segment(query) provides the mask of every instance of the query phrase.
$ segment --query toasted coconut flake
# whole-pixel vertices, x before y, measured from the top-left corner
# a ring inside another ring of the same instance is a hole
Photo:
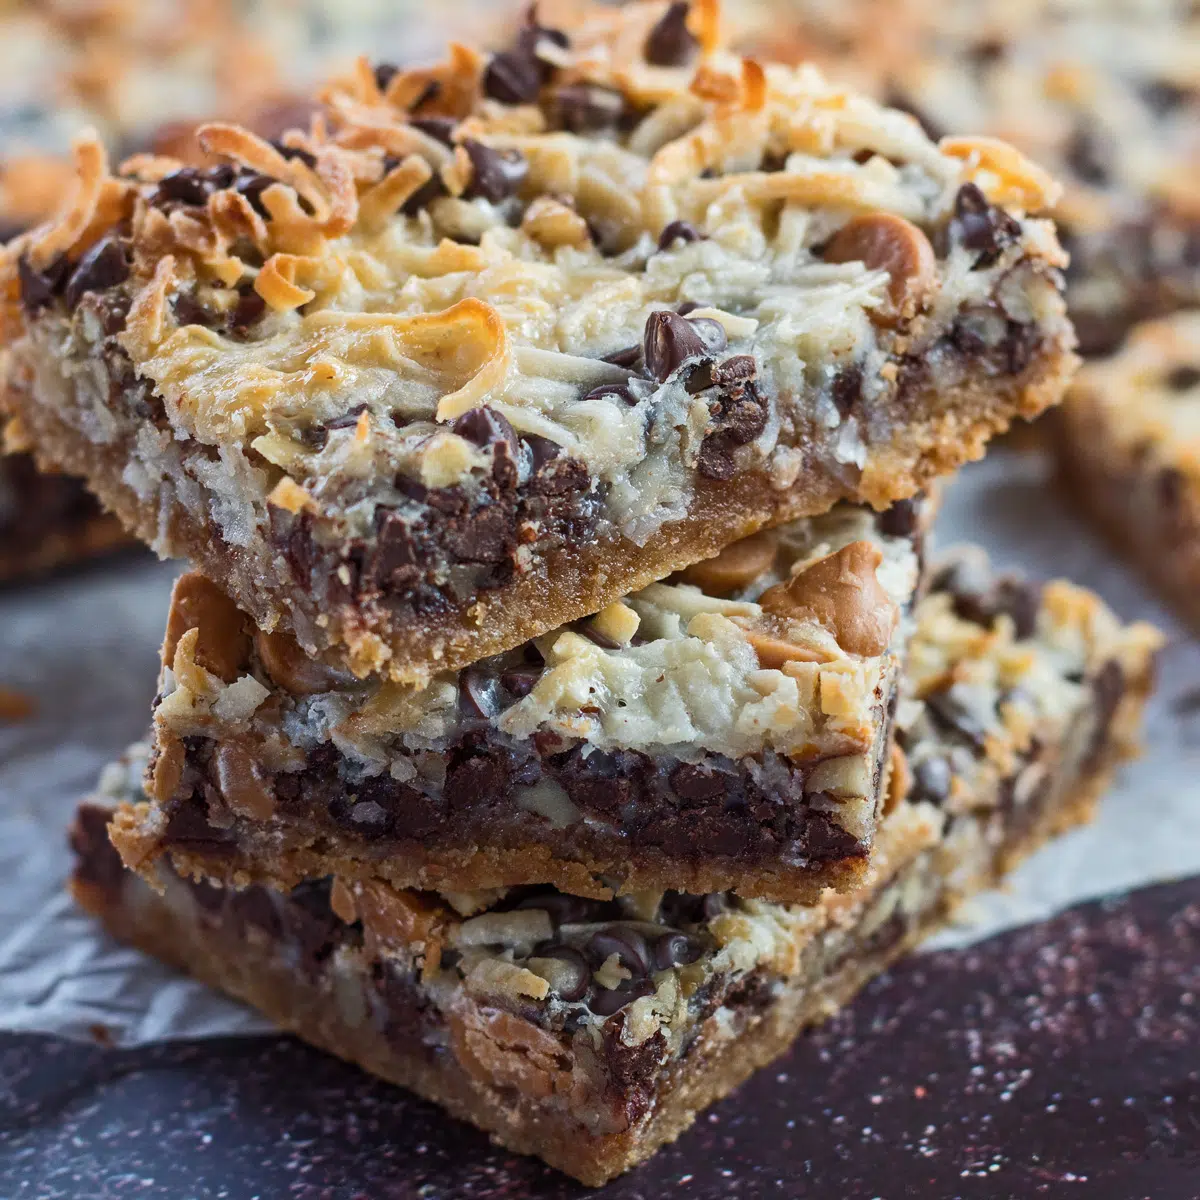
[[[277,311],[287,311],[301,306],[314,298],[316,294],[312,289],[296,285],[296,273],[299,268],[314,269],[320,265],[315,259],[305,258],[289,254],[276,254],[269,258],[260,270],[254,284],[255,290],[271,308]]]
[[[382,229],[386,223],[432,176],[433,172],[425,159],[416,154],[410,154],[401,163],[386,174],[383,179],[368,190],[359,201],[359,219],[365,228],[375,232]]]
[[[989,186],[987,179],[979,182],[990,199],[1001,204],[1018,206],[1033,213],[1054,207],[1061,195],[1062,189],[1049,174],[1008,143],[989,137],[945,137],[939,143],[939,148],[943,153],[966,161],[969,179],[983,171],[996,177],[998,186]]]
[[[36,268],[43,269],[57,257],[76,248],[93,219],[108,173],[107,153],[94,131],[87,131],[75,140],[73,147],[75,171],[75,184],[63,209],[44,232],[33,241],[29,249],[30,260]]]

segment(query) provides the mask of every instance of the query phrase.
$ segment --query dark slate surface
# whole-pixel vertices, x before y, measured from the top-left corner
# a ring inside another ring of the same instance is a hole
[[[700,1120],[694,1129],[644,1167],[593,1195],[617,1199],[817,1197],[821,1200],[1068,1197],[1080,1200],[1193,1200],[1200,1195],[1200,877],[1072,910],[1052,921],[993,938],[967,951],[944,952],[907,962],[869,988],[856,1005]],[[285,1038],[232,1039],[121,1052],[37,1036],[0,1037],[0,1197],[333,1198],[387,1200],[558,1198],[589,1193],[546,1168],[497,1150],[481,1135],[408,1096]]]

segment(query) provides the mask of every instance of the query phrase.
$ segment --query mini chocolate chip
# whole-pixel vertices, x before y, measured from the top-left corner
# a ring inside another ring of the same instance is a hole
[[[586,400],[598,399],[608,397],[619,400],[631,407],[638,403],[637,399],[631,390],[627,385],[614,383],[601,385],[586,393],[581,399]]]
[[[522,898],[514,907],[519,910],[539,909],[547,913],[556,929],[564,925],[578,924],[601,918],[606,907],[606,903],[555,891],[542,891]],[[550,956],[548,950],[539,947],[537,953],[542,956]]]
[[[381,62],[374,67],[373,74],[377,86],[381,92],[386,92],[389,84],[398,73],[398,66],[388,62]]]
[[[898,538],[910,538],[918,531],[918,502],[914,499],[895,501],[885,512],[877,514],[876,525],[882,535]]]
[[[436,173],[416,190],[401,206],[400,212],[406,216],[414,216],[436,200],[448,194],[445,184],[440,175]]]
[[[592,1012],[599,1016],[606,1017],[616,1014],[635,1000],[654,993],[654,984],[646,978],[629,982],[617,989],[609,989],[597,988],[587,1003]]]
[[[482,448],[501,442],[507,443],[515,454],[519,449],[519,438],[511,424],[504,415],[488,405],[483,405],[470,410],[450,422],[451,432]]]
[[[1175,391],[1186,391],[1194,388],[1200,384],[1200,367],[1185,364],[1174,367],[1167,375],[1165,381],[1168,388]]]
[[[626,103],[623,93],[616,89],[593,83],[578,83],[560,87],[555,93],[554,100],[560,124],[568,131],[581,134],[613,128],[618,125],[625,113]]]
[[[663,251],[671,248],[678,240],[688,244],[702,239],[702,235],[692,223],[682,220],[674,220],[664,227],[658,241],[658,250]]]
[[[646,322],[643,349],[646,365],[653,378],[663,383],[688,359],[708,354],[708,348],[689,320],[670,311],[657,311],[650,314]]]
[[[453,136],[458,124],[452,117],[437,116],[433,117],[418,117],[410,119],[408,124],[447,146],[453,146]]]
[[[501,684],[505,690],[518,699],[523,698],[531,692],[543,673],[541,668],[528,667],[503,672],[500,677]]]
[[[542,79],[540,64],[532,54],[515,50],[502,52],[493,56],[484,73],[483,88],[486,95],[504,104],[516,105],[530,103],[536,100],[540,90]]]
[[[653,947],[653,962],[656,970],[665,970],[694,963],[703,953],[704,946],[700,939],[679,931],[673,931],[663,935],[656,940]]]
[[[525,434],[523,439],[530,449],[532,469],[535,475],[541,471],[543,467],[555,460],[563,453],[562,448],[556,443],[539,435],[531,434]]]
[[[242,175],[237,181],[234,186],[235,191],[246,197],[254,211],[264,218],[269,218],[269,213],[262,199],[262,192],[279,181],[274,178],[263,173],[251,172]]]
[[[499,680],[495,674],[477,666],[469,666],[459,673],[459,709],[465,716],[487,720],[494,716],[501,710],[496,693]]]
[[[671,67],[687,65],[700,45],[687,27],[687,18],[690,5],[684,0],[676,0],[669,7],[664,15],[650,32],[645,43],[644,55],[647,62],[655,66]]]
[[[64,291],[64,299],[69,307],[74,308],[85,293],[105,291],[120,284],[128,277],[129,267],[123,246],[116,238],[108,237],[94,244],[78,262]]]
[[[193,297],[186,293],[182,293],[175,298],[172,306],[178,323],[183,326],[195,324],[209,329],[217,324],[217,316],[201,304]]]
[[[975,183],[967,183],[960,188],[956,196],[954,224],[958,231],[959,240],[965,248],[979,253],[973,270],[993,264],[1008,244],[1020,237],[1021,227],[1012,216],[988,202],[982,190]]]
[[[951,767],[944,757],[925,758],[913,767],[910,799],[914,801],[924,801],[937,805],[944,801],[949,795],[952,779]]]
[[[622,367],[633,368],[642,356],[642,347],[639,343],[610,353],[601,357],[603,361]]]
[[[925,697],[926,709],[939,727],[945,731],[960,735],[978,752],[983,752],[986,747],[987,730],[973,713],[960,701],[947,691],[933,693]]]
[[[18,262],[18,275],[23,308],[30,314],[50,305],[64,285],[70,269],[70,265],[65,255],[61,255],[40,271],[34,268],[26,256],[22,255]]]
[[[564,944],[553,944],[548,946],[537,948],[536,957],[543,958],[552,958],[565,964],[570,968],[570,972],[557,982],[554,994],[560,999],[566,1002],[577,1002],[585,996],[591,981],[591,971],[583,955],[574,947]]]
[[[229,328],[232,335],[239,338],[244,338],[253,326],[261,320],[266,311],[266,303],[260,294],[251,287],[243,291],[229,318]]]
[[[315,155],[301,147],[288,145],[277,139],[273,139],[270,143],[284,159],[294,159],[302,162],[311,169],[315,169],[317,165],[317,160]]]
[[[523,154],[514,149],[500,151],[491,148],[473,139],[467,139],[463,144],[472,165],[472,178],[464,194],[467,199],[479,196],[492,202],[497,203],[515,194],[528,175],[529,165]]]
[[[614,925],[596,932],[589,938],[584,951],[597,969],[613,954],[617,954],[620,965],[630,972],[634,978],[641,978],[648,974],[651,968],[651,956],[644,937],[636,930],[622,926]]]
[[[159,182],[152,203],[159,205],[172,201],[191,206],[200,206],[205,204],[209,196],[218,188],[214,186],[215,181],[209,173],[195,167],[184,167],[163,177]],[[232,180],[233,174],[231,169],[227,180],[222,183],[226,187]]]

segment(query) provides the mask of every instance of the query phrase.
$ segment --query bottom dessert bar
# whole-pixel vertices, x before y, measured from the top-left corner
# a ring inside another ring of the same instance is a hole
[[[1200,312],[1186,312],[1136,327],[1123,349],[1111,358],[1090,362],[1079,375],[1062,409],[1051,420],[1060,475],[1065,491],[1120,551],[1130,557],[1191,623],[1200,625]]]
[[[1133,747],[1157,639],[1144,625],[1124,629],[1088,594],[1058,583],[1040,593],[1001,579],[985,594],[965,589],[969,567],[956,567],[959,590],[930,597],[914,653],[912,693],[900,707],[900,751],[893,760],[887,811],[867,884],[850,894],[827,892],[816,906],[781,906],[728,894],[640,893],[606,901],[573,897],[545,887],[439,896],[368,882],[326,879],[283,893],[256,886],[239,891],[183,879],[160,863],[161,893],[124,868],[106,836],[113,805],[135,796],[143,764],[137,753],[107,773],[97,802],[82,806],[73,831],[75,896],[111,933],[251,1004],[308,1041],[414,1090],[480,1126],[513,1150],[535,1154],[588,1184],[599,1185],[677,1137],[699,1113],[785,1049],[800,1030],[826,1017],[905,950],[945,922],[962,898],[994,882],[1041,842],[1088,817],[1113,768]],[[1022,603],[1045,609],[1070,606],[1081,620],[1109,625],[1109,661],[1086,679],[1075,678],[1070,654],[1013,640]],[[1070,704],[1062,724],[1032,728],[1003,700],[993,727],[969,718],[965,697],[982,695],[986,671],[1010,693],[1035,684]],[[961,704],[952,720],[947,694]]]
[[[105,514],[78,478],[39,472],[31,458],[23,454],[0,454],[0,583],[40,573],[81,561],[133,543],[114,516]]]

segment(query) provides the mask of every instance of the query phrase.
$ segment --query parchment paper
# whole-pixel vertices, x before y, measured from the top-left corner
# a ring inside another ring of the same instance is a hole
[[[246,1010],[106,940],[69,904],[62,887],[70,862],[63,837],[76,800],[90,789],[102,766],[146,730],[167,599],[176,567],[136,558],[0,593],[0,684],[27,694],[38,706],[32,718],[0,727],[0,1028],[87,1037],[98,1024],[123,1043],[261,1031],[267,1026]],[[1127,769],[1092,827],[1067,836],[1029,861],[1004,891],[971,904],[968,921],[938,938],[939,945],[964,943],[1005,926],[1035,920],[1075,901],[1163,879],[1200,872],[1200,648],[1139,582],[1068,512],[1046,482],[1046,463],[1038,456],[997,450],[950,486],[937,532],[939,545],[970,539],[984,544],[1000,565],[1018,565],[1038,578],[1062,575],[1098,590],[1123,617],[1151,619],[1168,633],[1170,642],[1162,657],[1159,692],[1150,705],[1146,755]]]

